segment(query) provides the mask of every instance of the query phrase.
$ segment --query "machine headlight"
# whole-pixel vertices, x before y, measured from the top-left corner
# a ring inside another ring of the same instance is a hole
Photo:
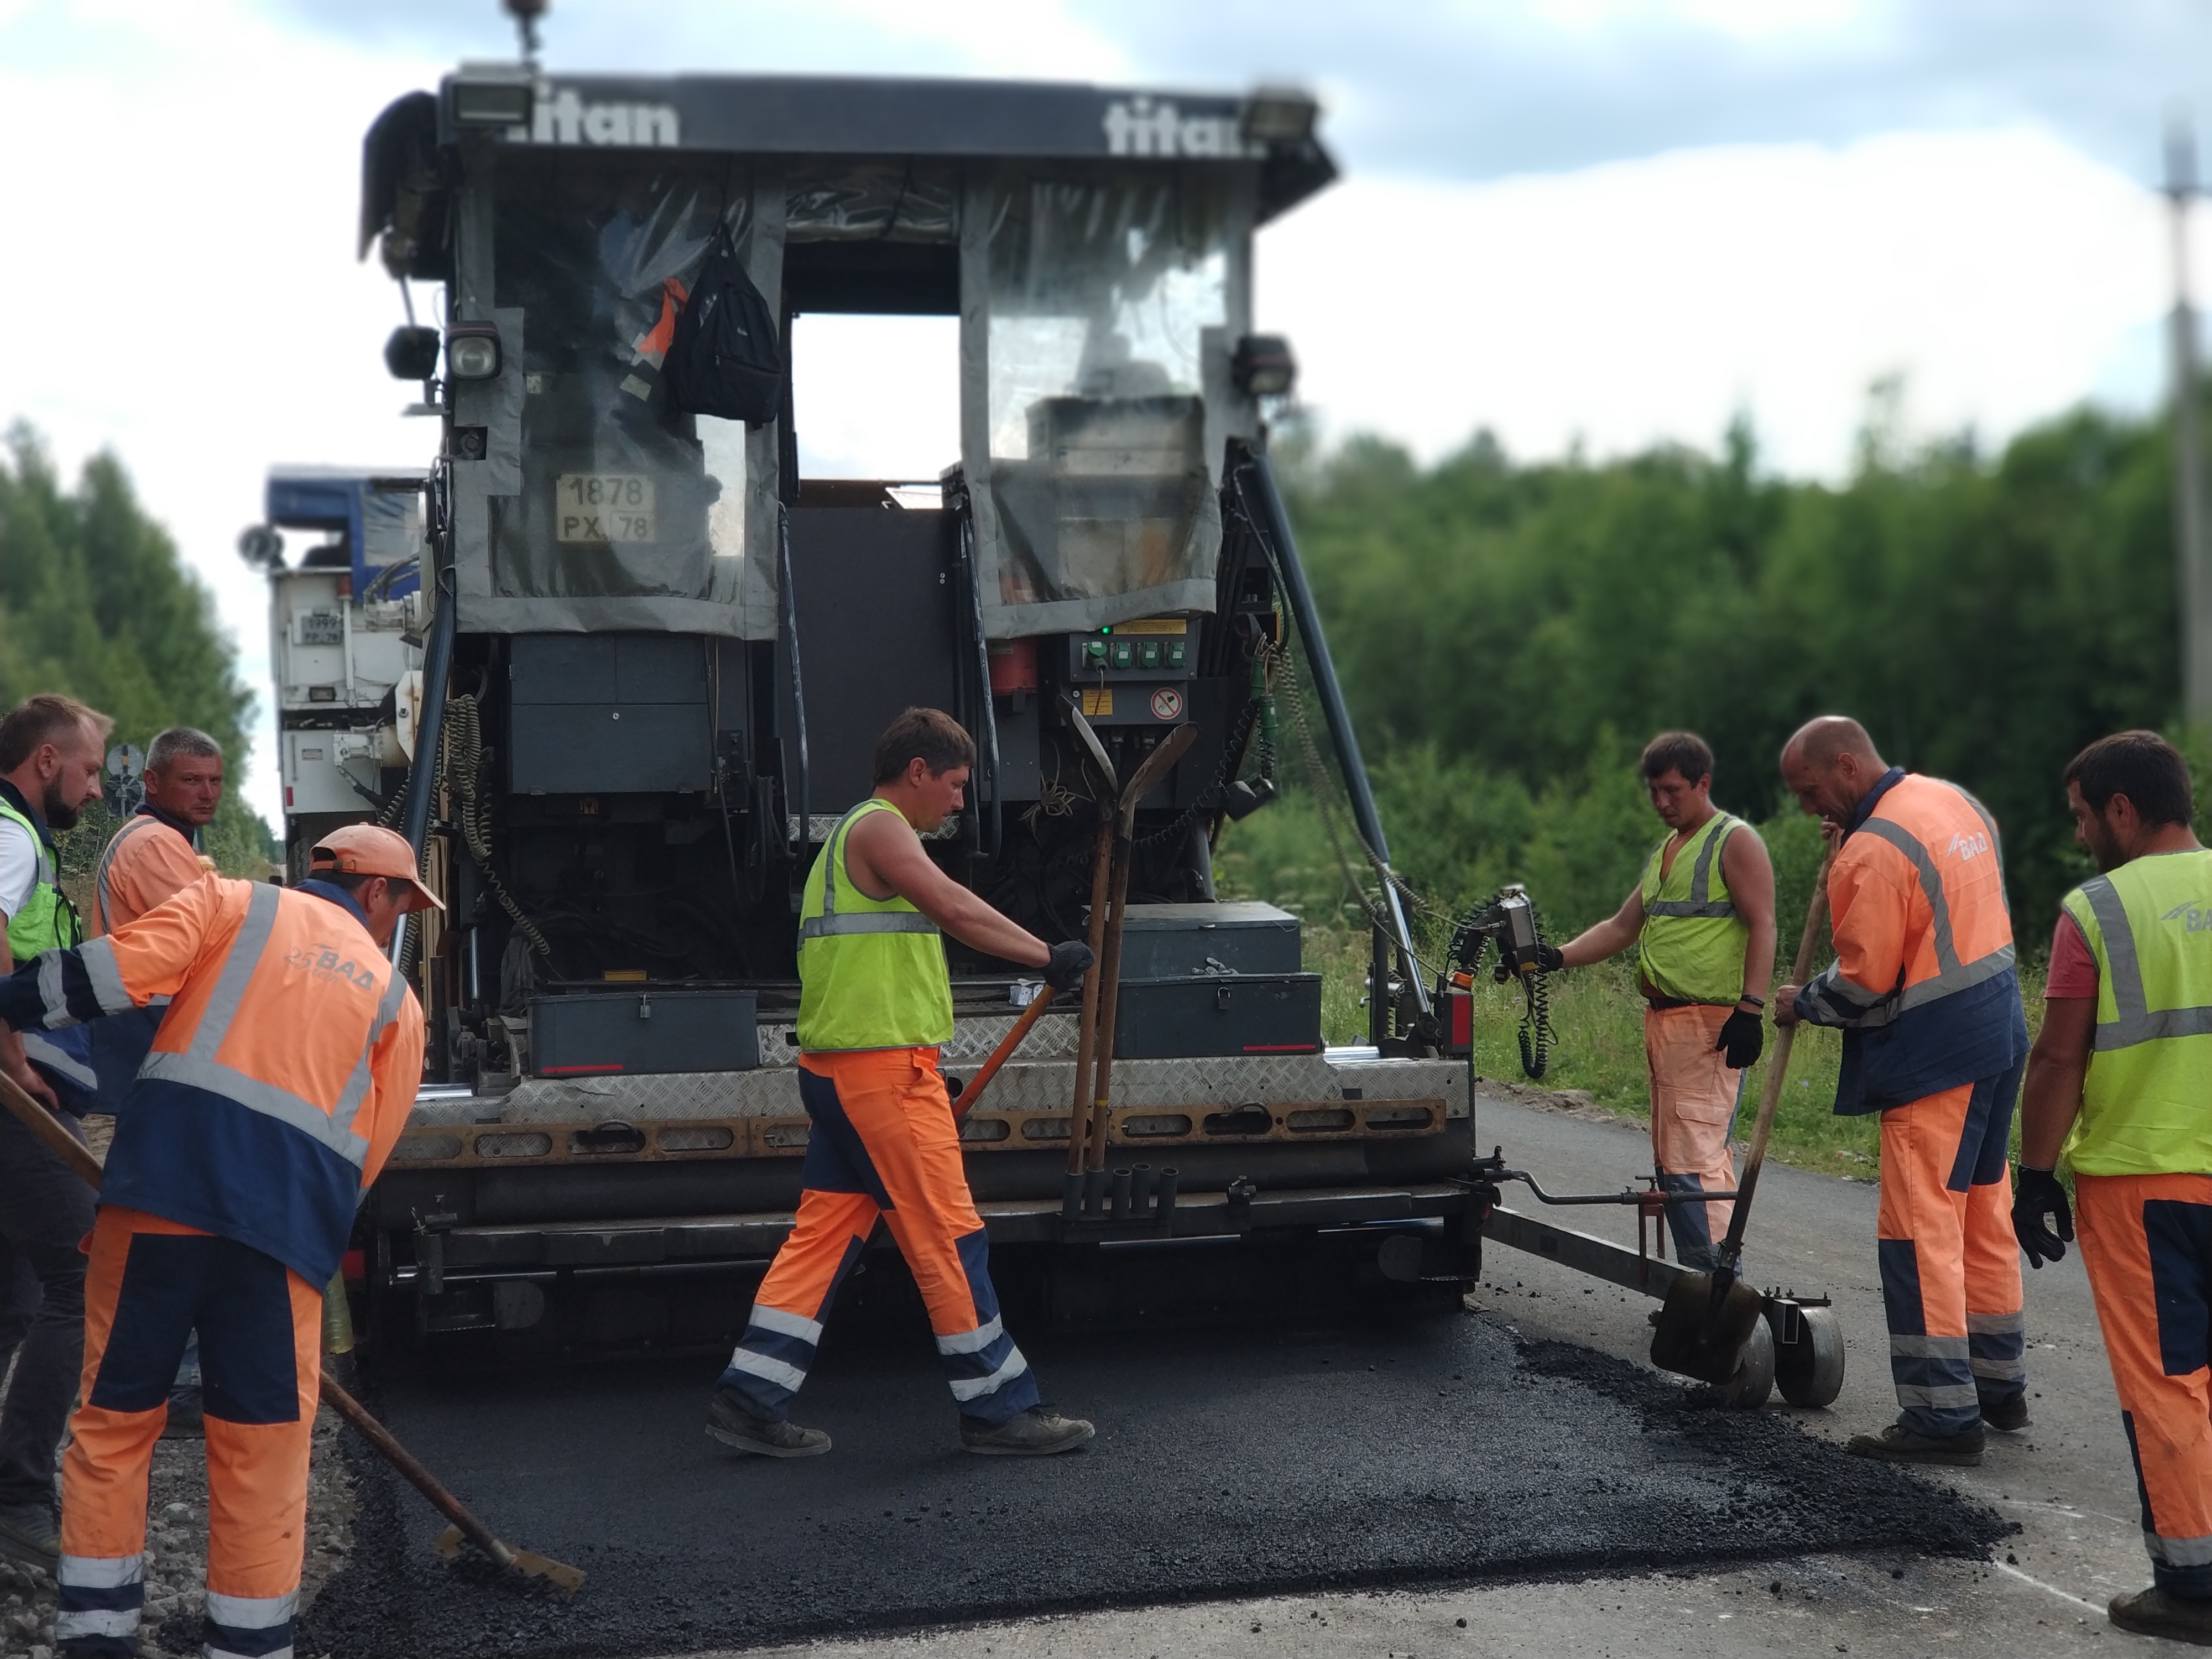
[[[527,69],[501,64],[468,64],[446,82],[448,116],[454,126],[478,128],[502,128],[530,125],[532,113],[533,84]]]
[[[1249,335],[1239,339],[1231,362],[1232,380],[1247,395],[1255,398],[1288,396],[1295,386],[1297,368],[1287,340],[1282,337]]]
[[[448,328],[445,341],[447,378],[459,380],[482,380],[497,377],[502,367],[502,353],[496,325],[488,323],[457,323]]]
[[[1243,137],[1259,143],[1302,143],[1311,137],[1319,110],[1312,95],[1297,88],[1262,87],[1255,90],[1245,101],[1241,123]]]

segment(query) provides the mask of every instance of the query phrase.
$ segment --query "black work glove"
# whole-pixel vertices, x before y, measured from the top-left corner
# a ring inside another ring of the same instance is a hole
[[[2056,1261],[2065,1256],[2065,1243],[2073,1241],[2075,1234],[2067,1191],[2051,1170],[2036,1169],[2022,1165],[2017,1170],[2011,1220],[2016,1240],[2033,1267],[2039,1269],[2045,1260]],[[2055,1232],[2046,1221],[2055,1223]]]
[[[1094,963],[1094,956],[1087,943],[1080,940],[1066,940],[1053,945],[1042,974],[1046,981],[1056,990],[1065,991],[1077,985]]]
[[[1729,1069],[1742,1070],[1756,1063],[1763,1051],[1763,1024],[1759,1013],[1738,1008],[1732,1009],[1725,1020],[1713,1048],[1726,1052],[1725,1064]]]
[[[1538,971],[1547,973],[1560,971],[1565,968],[1562,953],[1559,948],[1546,942],[1539,941],[1535,947],[1535,966]]]

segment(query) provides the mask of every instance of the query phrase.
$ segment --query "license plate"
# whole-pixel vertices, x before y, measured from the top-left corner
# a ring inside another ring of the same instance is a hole
[[[562,474],[556,477],[555,514],[557,541],[563,543],[647,543],[654,539],[655,484],[650,476],[612,473]]]

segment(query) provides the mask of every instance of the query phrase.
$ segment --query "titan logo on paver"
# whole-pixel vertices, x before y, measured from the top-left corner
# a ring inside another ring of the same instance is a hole
[[[337,951],[326,945],[314,945],[287,951],[286,965],[327,978],[341,978],[360,988],[374,991],[377,983],[374,974],[368,967],[358,967],[350,957],[342,957]]]
[[[1970,860],[1990,850],[1991,844],[1988,834],[1979,832],[1971,835],[1954,835],[1946,848],[1946,852],[1958,854],[1962,860]]]
[[[1265,146],[1245,143],[1235,117],[1214,115],[1182,116],[1175,102],[1141,96],[1109,102],[1103,119],[1109,154],[1115,156],[1264,159]]]
[[[666,104],[583,101],[574,88],[550,88],[541,85],[534,104],[532,125],[526,133],[520,126],[507,130],[510,141],[564,145],[590,145],[648,148],[680,146],[680,121],[678,109]]]
[[[2160,919],[2164,921],[2182,921],[2186,932],[2212,931],[2212,900],[2185,902],[2166,913]]]

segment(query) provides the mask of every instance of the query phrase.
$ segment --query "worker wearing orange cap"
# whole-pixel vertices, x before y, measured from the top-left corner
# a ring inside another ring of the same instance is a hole
[[[418,1002],[387,955],[402,916],[440,902],[420,883],[409,843],[390,830],[362,823],[337,830],[312,849],[309,878],[294,890],[209,875],[128,925],[73,950],[49,951],[0,981],[0,1020],[18,1030],[53,1030],[171,998],[159,1034],[118,1117],[88,1249],[84,1368],[64,1469],[56,1644],[64,1656],[133,1654],[143,1592],[149,1462],[186,1333],[200,1332],[210,1504],[204,1644],[210,1653],[265,1656],[289,1652],[301,1569],[311,1429],[319,1396],[321,1297],[347,1244],[358,1200],[396,1143],[421,1079],[423,1019]]]

